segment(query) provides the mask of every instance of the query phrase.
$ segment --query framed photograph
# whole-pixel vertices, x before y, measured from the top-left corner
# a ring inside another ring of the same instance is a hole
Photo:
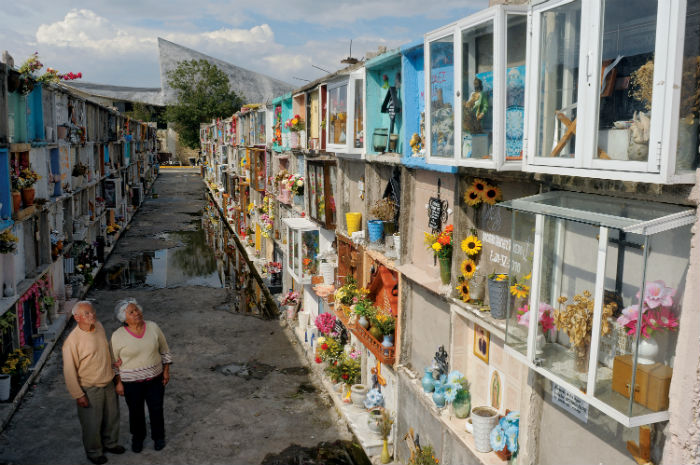
[[[474,341],[473,352],[478,358],[482,359],[487,364],[489,360],[490,332],[477,325],[478,324],[474,324]]]

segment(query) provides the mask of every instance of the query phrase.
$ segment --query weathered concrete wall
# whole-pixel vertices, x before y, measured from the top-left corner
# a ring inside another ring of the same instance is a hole
[[[337,210],[337,229],[347,234],[347,226],[345,214],[349,212],[361,212],[364,220],[366,217],[366,202],[360,198],[360,184],[364,183],[365,171],[365,165],[363,162],[344,159],[338,159],[337,194],[336,200]]]
[[[667,437],[663,455],[663,464],[684,463],[700,463],[700,312],[698,308],[700,300],[700,219],[696,212],[696,220],[692,230],[693,235],[691,240],[690,263],[686,279],[685,291],[683,299],[683,309],[680,319],[674,366],[674,374],[671,384],[669,409],[671,413],[667,431]],[[696,205],[700,204],[700,169],[696,174],[696,184],[689,197],[690,201]]]
[[[447,351],[450,347],[450,311],[448,303],[423,287],[406,279],[403,290],[406,301],[404,308],[404,326],[406,330],[402,332],[403,340],[402,361],[408,365],[416,372],[422,374],[424,368],[431,365],[435,353],[440,345],[444,345]]]

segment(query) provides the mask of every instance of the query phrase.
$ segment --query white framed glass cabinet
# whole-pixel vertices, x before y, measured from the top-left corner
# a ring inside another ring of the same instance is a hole
[[[570,192],[553,191],[498,204],[512,211],[509,285],[518,287],[518,296],[511,299],[506,324],[506,350],[535,371],[622,424],[630,427],[668,420],[669,392],[690,254],[691,226],[695,218],[695,210],[683,206]]]
[[[700,40],[698,33],[700,4],[693,0],[640,0],[632,5],[624,0],[565,0],[545,2],[532,7],[529,46],[526,102],[528,107],[525,139],[526,171],[670,184],[694,182],[694,171],[698,164],[698,119]]]
[[[426,35],[424,52],[427,71],[425,75],[426,103],[426,151],[429,163],[469,166],[502,170],[518,170],[522,167],[525,96],[527,9],[523,6],[498,5],[475,14]]]
[[[318,274],[319,268],[319,228],[315,223],[305,218],[283,218],[283,222],[287,228],[287,268],[294,280],[301,284],[310,284],[313,276]]]
[[[363,158],[364,150],[364,66],[334,81],[330,81],[327,86],[328,100],[326,121],[327,145],[327,151],[334,152],[340,156],[348,158]]]

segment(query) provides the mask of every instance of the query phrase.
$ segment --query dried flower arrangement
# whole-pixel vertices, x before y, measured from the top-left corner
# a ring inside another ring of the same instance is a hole
[[[578,294],[573,297],[573,303],[567,304],[563,311],[560,305],[565,303],[569,300],[563,296],[558,299],[560,306],[555,312],[555,323],[558,329],[564,331],[569,338],[572,345],[576,347],[584,347],[590,343],[591,335],[593,324],[594,299],[591,298],[591,293],[586,290],[582,294]],[[609,320],[617,308],[617,303],[611,302],[604,305],[602,315],[601,335],[607,335],[613,330]]]
[[[375,202],[370,209],[370,213],[371,213],[373,217],[379,220],[389,222],[394,220],[396,209],[396,204],[390,197],[386,197]]]
[[[649,60],[631,74],[631,79],[629,95],[642,103],[647,111],[651,110],[653,87],[653,82],[654,64],[653,60]]]

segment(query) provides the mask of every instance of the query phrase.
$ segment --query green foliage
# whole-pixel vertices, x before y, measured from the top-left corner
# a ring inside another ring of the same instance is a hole
[[[213,118],[227,118],[240,109],[243,98],[230,89],[228,76],[217,67],[202,59],[183,61],[178,64],[177,68],[167,73],[168,85],[178,93],[178,102],[166,107],[166,117],[169,122],[173,122],[182,144],[193,149],[199,148],[199,133],[200,123],[208,122]]]
[[[164,128],[168,125],[165,120],[165,113],[162,107],[158,107],[142,103],[134,103],[131,111],[128,111],[123,114],[135,120],[146,122],[157,122],[159,128]]]

